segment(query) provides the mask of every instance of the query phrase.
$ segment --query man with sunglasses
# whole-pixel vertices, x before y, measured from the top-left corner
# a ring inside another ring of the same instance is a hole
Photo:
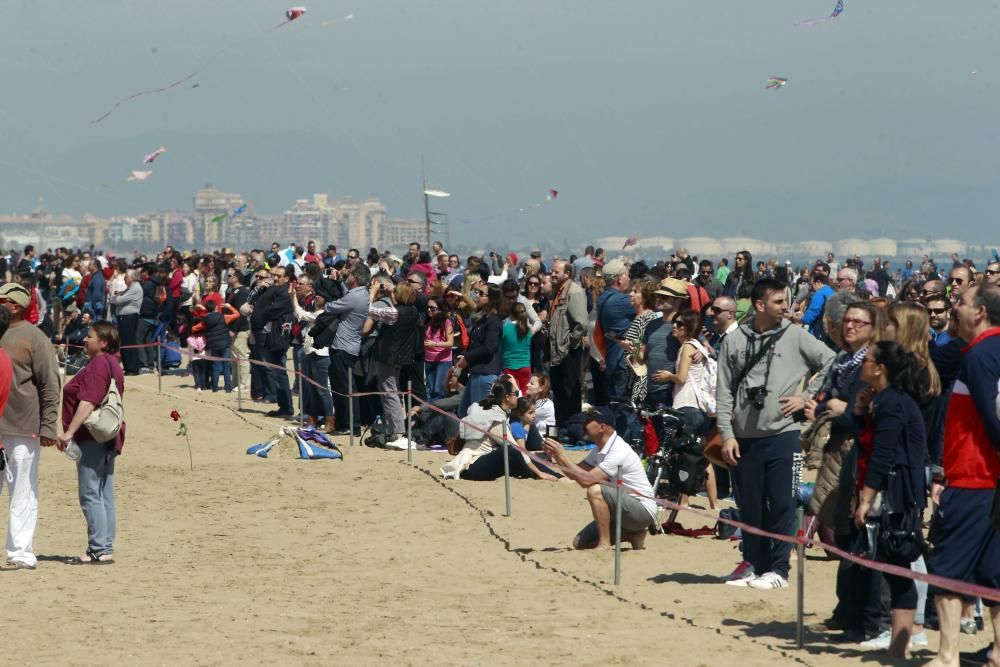
[[[950,291],[950,295],[952,303],[957,303],[961,300],[961,295],[975,283],[973,271],[963,265],[952,268],[950,275],[949,281]]]
[[[704,259],[699,262],[698,274],[693,283],[697,286],[703,288],[711,300],[714,300],[721,296],[724,288],[723,284],[715,278],[711,260]]]
[[[985,281],[987,283],[995,285],[1000,285],[1000,261],[992,261],[987,266],[984,273]]]

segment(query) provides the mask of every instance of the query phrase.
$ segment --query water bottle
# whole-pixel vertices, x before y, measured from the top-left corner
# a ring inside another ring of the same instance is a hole
[[[74,440],[70,440],[65,450],[65,456],[72,461],[78,461],[82,456],[82,451],[78,444]]]

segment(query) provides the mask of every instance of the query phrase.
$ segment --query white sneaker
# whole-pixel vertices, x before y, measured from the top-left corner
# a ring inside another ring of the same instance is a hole
[[[767,572],[759,576],[748,582],[748,586],[756,589],[763,590],[786,588],[789,586],[788,580],[774,572]]]
[[[753,566],[747,561],[741,561],[731,573],[720,579],[724,582],[746,579],[748,574],[752,575],[754,572]]]
[[[928,638],[925,632],[913,635],[912,635],[909,643],[911,647],[928,647]]]
[[[884,650],[888,649],[891,643],[891,630],[885,630],[876,637],[862,642],[858,645],[862,648],[874,650]]]
[[[410,441],[403,435],[394,440],[386,443],[386,449],[391,449],[405,451],[410,448]],[[413,449],[417,449],[415,443],[413,445]]]
[[[735,571],[723,580],[726,585],[741,587],[748,587],[757,578],[753,570],[752,566],[750,566],[743,571],[741,575],[736,573],[742,568],[742,565]]]

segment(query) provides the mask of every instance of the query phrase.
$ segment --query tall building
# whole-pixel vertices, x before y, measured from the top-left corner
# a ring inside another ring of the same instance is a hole
[[[205,249],[211,247],[220,247],[225,244],[230,235],[231,213],[245,203],[241,195],[237,193],[222,192],[210,184],[206,184],[203,188],[196,192],[193,199],[195,213],[194,217],[191,244],[200,249]],[[227,216],[219,222],[212,222],[212,219],[221,215]]]
[[[386,219],[386,209],[375,195],[370,195],[366,201],[359,202],[350,197],[344,197],[332,202],[326,193],[316,193],[311,199],[299,199],[293,207],[284,213],[284,229],[281,238],[273,238],[283,246],[290,241],[303,244],[312,239],[319,245],[334,244],[341,248],[354,247],[365,249],[382,245],[382,229]]]
[[[406,250],[408,245],[413,242],[419,242],[423,249],[430,250],[430,245],[427,235],[426,221],[422,218],[414,219],[399,219],[387,220],[382,228],[382,242],[379,248],[386,248],[398,253]]]

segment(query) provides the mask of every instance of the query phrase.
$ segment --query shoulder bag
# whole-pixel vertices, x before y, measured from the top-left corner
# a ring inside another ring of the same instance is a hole
[[[124,422],[124,408],[122,398],[117,386],[114,375],[111,371],[111,362],[107,362],[110,379],[108,391],[102,401],[85,420],[83,425],[96,442],[105,443],[114,441],[117,437]]]

